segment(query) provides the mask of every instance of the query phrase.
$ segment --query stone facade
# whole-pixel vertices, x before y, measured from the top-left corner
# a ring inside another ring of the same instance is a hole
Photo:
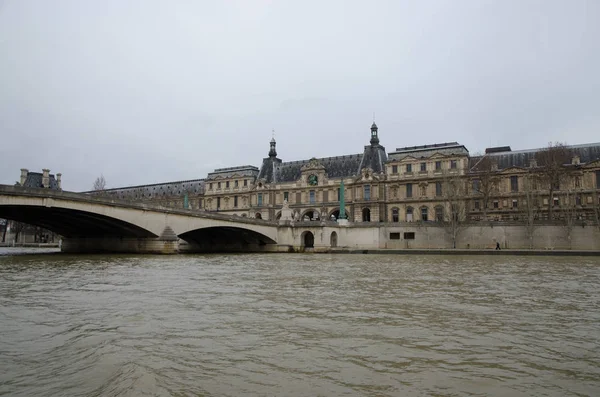
[[[337,220],[340,211],[339,190],[343,180],[347,219],[354,223],[388,223],[411,222],[448,224],[487,221],[527,222],[527,217],[539,221],[559,222],[573,216],[577,222],[597,222],[600,205],[600,143],[562,147],[562,157],[556,165],[560,170],[553,182],[548,179],[548,170],[552,165],[544,162],[552,148],[513,151],[508,147],[486,149],[485,155],[471,156],[465,147],[456,142],[398,148],[388,154],[379,142],[378,127],[372,124],[370,145],[364,147],[363,153],[285,163],[277,157],[276,142],[272,138],[268,156],[259,168],[247,166],[216,170],[206,179],[211,181],[204,193],[206,204],[204,209],[271,220],[279,219],[284,201],[288,203],[295,221]]]
[[[403,227],[437,228],[452,236],[453,245],[467,245],[461,239],[468,227],[498,222],[526,230],[526,237],[531,243],[539,226],[559,226],[571,235],[577,227],[598,224],[600,213],[600,143],[515,151],[508,147],[490,148],[482,155],[472,156],[464,146],[456,142],[398,148],[388,153],[381,144],[377,125],[372,123],[369,143],[358,153],[331,157],[285,162],[278,157],[275,138],[270,141],[268,154],[259,167],[248,165],[216,169],[204,179],[113,189],[102,192],[119,198],[155,202],[167,207],[184,208],[187,200],[188,208],[267,220],[281,220],[284,202],[295,225],[336,221],[340,214],[340,187],[344,185],[345,217],[352,226]],[[384,231],[377,244],[383,247],[402,245],[424,247],[425,243],[392,241],[398,236]],[[438,238],[433,228],[427,238]]]

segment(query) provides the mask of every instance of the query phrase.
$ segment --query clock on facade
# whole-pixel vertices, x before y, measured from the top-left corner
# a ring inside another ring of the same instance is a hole
[[[317,176],[313,174],[308,177],[308,184],[313,186],[318,184],[318,180]]]

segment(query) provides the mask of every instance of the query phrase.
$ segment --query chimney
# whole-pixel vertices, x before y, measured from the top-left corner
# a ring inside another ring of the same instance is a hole
[[[50,188],[49,175],[50,170],[48,169],[43,169],[42,183],[42,187],[45,188]]]
[[[26,181],[28,174],[28,169],[23,168],[21,169],[20,184],[22,186],[24,186],[24,184]]]
[[[61,173],[57,173],[56,176],[57,186],[59,190],[62,190],[61,183],[61,179],[62,175]]]

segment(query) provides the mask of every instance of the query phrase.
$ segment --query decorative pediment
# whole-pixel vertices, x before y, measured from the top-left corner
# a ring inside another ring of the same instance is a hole
[[[501,174],[520,173],[526,173],[529,171],[528,170],[522,167],[515,166],[511,166],[500,171],[499,173]]]
[[[365,182],[378,181],[380,180],[380,176],[378,174],[374,173],[372,169],[367,167],[362,169],[360,174],[355,178],[354,179],[355,182]]]
[[[596,168],[600,167],[600,159],[592,161],[591,161],[583,165],[582,164],[582,168]]]
[[[445,155],[438,152],[436,152],[429,156],[429,159],[444,159],[452,156]]]
[[[304,164],[301,168],[302,173],[303,172],[308,171],[312,171],[325,170],[325,167],[315,158],[311,158],[308,163]]]

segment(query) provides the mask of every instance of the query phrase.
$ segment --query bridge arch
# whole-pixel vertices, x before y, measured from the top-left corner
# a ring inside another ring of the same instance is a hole
[[[136,224],[120,219],[93,212],[67,208],[26,205],[0,205],[0,217],[41,227],[52,231],[64,237],[106,237],[147,238],[158,237],[158,235]]]
[[[190,250],[199,250],[203,252],[216,252],[223,251],[230,252],[234,251],[265,250],[268,245],[276,244],[276,241],[262,233],[242,227],[232,226],[212,226],[191,230],[178,235],[179,238],[186,241],[190,246]]]

